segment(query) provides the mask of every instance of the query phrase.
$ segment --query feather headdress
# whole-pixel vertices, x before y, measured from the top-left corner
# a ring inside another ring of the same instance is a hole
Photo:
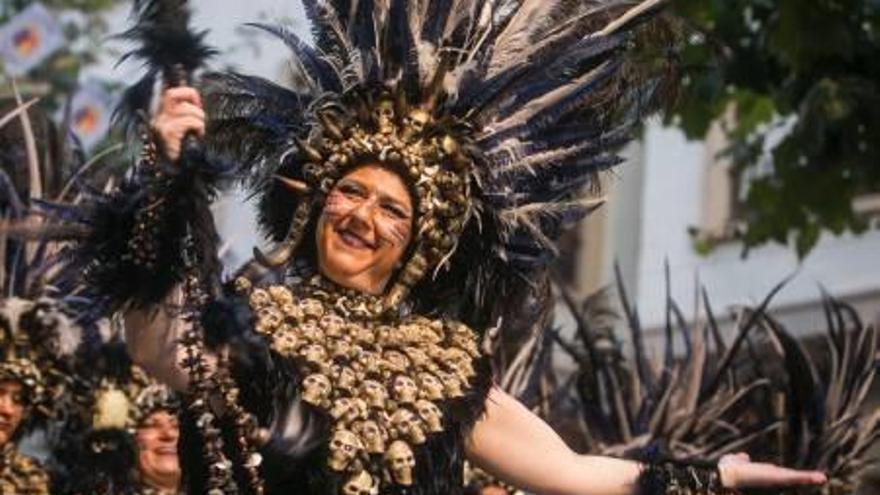
[[[282,27],[256,25],[283,40],[292,53],[298,87],[290,89],[256,77],[230,73],[207,76],[210,143],[240,160],[248,183],[259,197],[262,227],[281,245],[271,254],[257,257],[277,266],[290,258],[306,227],[309,212],[346,168],[370,158],[386,164],[401,161],[410,181],[452,183],[418,195],[419,222],[411,262],[397,277],[398,296],[414,289],[416,302],[430,300],[429,308],[436,309],[446,289],[473,295],[458,311],[482,313],[513,284],[520,285],[555,255],[554,242],[561,229],[587,214],[596,203],[582,199],[585,187],[593,184],[594,175],[621,162],[615,152],[627,141],[639,99],[628,97],[639,89],[622,71],[631,30],[658,10],[663,2],[575,2],[563,0],[349,0],[329,1],[305,0],[305,9],[312,25],[313,45]],[[437,204],[450,206],[440,214],[434,211]],[[350,142],[371,144],[362,150]]]

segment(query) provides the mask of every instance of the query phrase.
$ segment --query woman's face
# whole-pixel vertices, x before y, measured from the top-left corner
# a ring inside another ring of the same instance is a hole
[[[321,273],[339,285],[360,290],[372,294],[381,294],[394,270],[398,267],[402,257],[412,237],[414,211],[412,199],[406,186],[398,175],[377,165],[365,165],[349,173],[339,180],[328,195],[317,229],[318,262]]]
[[[24,406],[22,396],[22,385],[16,381],[4,381],[0,383],[0,446],[7,444],[14,436],[24,416]]]
[[[181,474],[177,447],[179,432],[178,419],[171,413],[160,410],[148,416],[137,429],[136,436],[139,449],[139,470],[144,482],[153,487],[165,489],[178,489]]]

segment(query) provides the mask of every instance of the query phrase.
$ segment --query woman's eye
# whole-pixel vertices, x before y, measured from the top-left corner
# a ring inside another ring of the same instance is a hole
[[[339,191],[343,194],[347,196],[363,197],[364,193],[360,188],[353,184],[348,183],[344,183],[339,186]]]
[[[389,213],[393,216],[399,219],[407,219],[408,217],[407,213],[399,207],[393,205],[387,204],[383,206],[383,210]]]

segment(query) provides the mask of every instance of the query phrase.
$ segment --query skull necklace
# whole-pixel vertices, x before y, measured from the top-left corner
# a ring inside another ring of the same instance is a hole
[[[411,486],[415,476],[415,449],[433,436],[444,431],[444,403],[464,396],[470,389],[470,383],[475,374],[473,362],[479,355],[476,336],[470,328],[457,322],[431,319],[414,315],[401,318],[373,315],[368,310],[373,304],[369,296],[338,292],[313,284],[290,288],[280,285],[254,288],[243,282],[241,293],[247,296],[256,320],[256,329],[276,353],[293,361],[303,378],[300,384],[300,399],[330,416],[331,425],[327,464],[330,470],[346,477],[340,492],[346,495],[376,495],[384,485]]]

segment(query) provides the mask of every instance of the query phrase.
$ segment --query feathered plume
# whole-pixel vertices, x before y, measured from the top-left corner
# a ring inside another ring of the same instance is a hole
[[[142,123],[148,109],[153,89],[159,76],[165,76],[167,84],[172,86],[187,83],[192,73],[203,66],[208,59],[217,52],[205,44],[206,31],[194,31],[189,27],[190,14],[186,0],[135,0],[132,14],[137,20],[134,26],[122,34],[121,38],[136,44],[137,48],[122,56],[119,63],[132,59],[140,60],[146,69],[146,74],[126,91],[116,113],[117,118],[129,131],[135,126]]]

